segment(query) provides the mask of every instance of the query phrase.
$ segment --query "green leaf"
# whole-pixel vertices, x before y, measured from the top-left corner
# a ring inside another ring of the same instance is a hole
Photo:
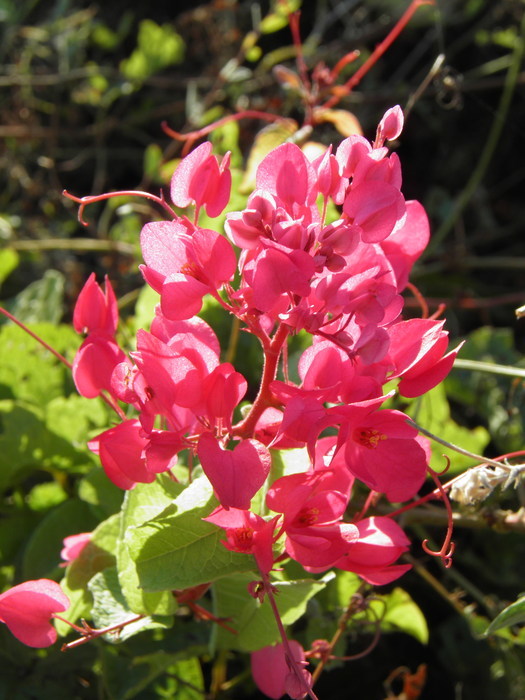
[[[23,577],[27,580],[48,577],[56,571],[61,561],[60,556],[64,538],[69,535],[92,530],[95,525],[95,520],[87,505],[77,499],[70,499],[52,510],[40,523],[34,531],[25,549],[22,564]]]
[[[63,313],[63,301],[65,285],[65,276],[57,270],[46,270],[42,279],[33,282],[17,295],[12,303],[10,310],[15,317],[26,324],[45,322],[56,324],[60,323]]]
[[[525,622],[525,594],[516,601],[505,608],[490,624],[486,630],[485,635],[489,635],[503,628],[508,627]]]
[[[362,580],[354,573],[343,571],[337,571],[336,575],[328,584],[323,592],[319,596],[324,607],[328,610],[335,610],[339,612],[344,609],[349,605],[351,598],[358,590],[362,584]]]
[[[20,405],[13,401],[0,401],[0,452],[3,458],[3,467],[0,471],[0,491],[21,481],[32,471],[43,469],[52,470],[56,469],[67,470],[84,466],[91,461],[85,450],[76,450],[68,440],[60,438],[48,429],[43,419],[42,414],[36,407]]]
[[[0,399],[15,397],[41,407],[56,397],[61,396],[74,390],[70,370],[62,364],[46,349],[19,327],[13,324],[5,324],[0,327],[0,356],[2,360],[0,364]],[[60,353],[68,355],[71,361],[80,343],[80,339],[71,327],[63,325],[36,324],[30,327],[32,331]]]
[[[117,545],[117,540],[120,529],[120,514],[116,514],[103,522],[93,531],[91,540],[81,551],[79,555],[66,569],[66,575],[61,584],[64,591],[71,601],[70,608],[60,616],[73,623],[81,617],[88,617],[91,609],[91,595],[86,586],[93,576],[107,568],[114,566],[116,561],[114,553]],[[63,636],[67,635],[70,631],[70,627],[61,621],[57,621],[56,626],[58,633]]]
[[[45,409],[45,416],[46,424],[53,433],[65,439],[75,447],[82,450],[88,455],[92,455],[87,446],[87,442],[92,436],[95,430],[99,432],[106,428],[110,420],[110,412],[108,406],[101,401],[89,399],[76,395],[60,396],[53,399],[48,403]],[[111,414],[112,419],[115,414]]]
[[[186,588],[213,581],[233,573],[255,569],[255,563],[252,557],[231,552],[220,543],[223,533],[219,528],[202,520],[216,507],[217,503],[208,480],[201,476],[190,484],[163,513],[143,525],[129,527],[125,536],[125,542],[136,565],[141,587],[148,591],[161,591]]]
[[[171,698],[178,700],[202,700],[205,695],[203,674],[197,658],[182,658],[185,654],[160,651],[138,656],[119,655],[120,648],[113,646],[105,646],[101,648],[101,669],[105,687],[113,700],[129,700],[146,691],[140,698]],[[157,681],[154,688],[148,688],[153,681]]]
[[[181,492],[184,486],[175,482],[166,475],[161,475],[152,484],[138,484],[135,489],[126,493],[123,507],[120,533],[117,554],[117,559],[120,584],[130,609],[139,614],[147,614],[166,615],[171,614],[177,609],[177,603],[171,591],[153,592],[144,591],[140,586],[136,565],[130,555],[125,539],[128,528],[139,525],[152,519],[170,505]]]
[[[277,450],[272,450],[272,468],[271,475],[273,481],[284,476],[300,473],[303,473],[309,469],[311,461],[306,448],[293,448],[295,449]]]
[[[4,282],[14,269],[18,266],[19,260],[19,256],[16,250],[12,248],[6,248],[0,251],[0,285]]]
[[[218,617],[226,620],[228,625],[238,632],[234,635],[218,625],[214,627],[216,647],[220,649],[234,649],[250,652],[274,643],[280,639],[279,631],[269,601],[265,600],[261,603],[250,595],[247,590],[248,584],[254,580],[254,574],[237,574],[216,582],[213,587],[214,599],[214,614]],[[326,586],[332,574],[319,580],[276,581],[272,584],[276,589],[275,599],[283,624],[290,625],[297,621],[305,612],[308,601]]]
[[[161,148],[156,144],[151,144],[146,147],[144,154],[144,163],[143,167],[144,175],[150,179],[154,184],[163,184],[162,180],[160,179],[161,167],[163,159],[163,153]]]
[[[154,316],[154,312],[155,306],[160,302],[160,295],[148,285],[144,285],[139,294],[135,308],[135,316],[133,322],[135,330],[141,329],[141,328],[148,330]]]
[[[35,511],[45,511],[65,501],[69,496],[59,483],[52,481],[38,484],[31,489],[26,498],[27,503],[30,508]]]
[[[123,491],[114,485],[109,479],[101,467],[98,466],[93,469],[79,482],[78,489],[78,494],[81,499],[93,506],[100,514],[101,518],[106,518],[120,510],[123,498]]]
[[[94,626],[100,629],[125,623],[137,617],[129,608],[120,586],[116,566],[105,569],[91,578],[87,585],[94,599],[92,614]],[[115,643],[122,642],[143,630],[167,626],[164,621],[154,620],[150,617],[144,617],[128,624],[120,630],[109,632],[103,636],[107,641]]]
[[[161,26],[148,19],[140,21],[137,43],[137,47],[129,58],[121,61],[120,70],[126,78],[140,82],[167,66],[178,63],[183,60],[185,45],[183,39],[170,25],[166,24]]]
[[[386,611],[381,621],[381,628],[385,631],[399,631],[407,633],[414,637],[423,644],[428,644],[429,632],[426,620],[420,608],[413,600],[407,592],[400,588],[395,588],[392,592],[382,597],[382,599],[386,605]],[[382,614],[381,606],[379,605],[377,609],[378,615]]]

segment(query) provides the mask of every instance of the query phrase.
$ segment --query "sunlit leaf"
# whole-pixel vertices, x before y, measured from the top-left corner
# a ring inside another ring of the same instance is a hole
[[[486,630],[485,634],[489,635],[500,629],[511,626],[524,623],[525,621],[525,596],[522,596],[516,601],[505,608],[490,624]]]

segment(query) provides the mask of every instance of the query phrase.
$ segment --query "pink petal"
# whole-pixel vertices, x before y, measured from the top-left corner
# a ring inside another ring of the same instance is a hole
[[[240,442],[233,451],[222,449],[215,437],[210,433],[205,433],[199,438],[198,455],[202,466],[213,487],[222,506],[249,510],[251,499],[261,487],[269,474],[271,463],[271,458],[268,449],[256,440],[251,439]]]
[[[66,611],[70,604],[70,601],[56,582],[46,579],[41,579],[26,582],[14,587],[0,595],[0,621],[4,622],[17,639],[28,646],[40,648],[52,645],[57,640],[57,633],[50,621],[53,613]]]

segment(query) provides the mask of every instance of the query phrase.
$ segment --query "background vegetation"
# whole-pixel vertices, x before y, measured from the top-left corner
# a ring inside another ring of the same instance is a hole
[[[87,209],[85,229],[76,220],[76,205],[62,197],[63,188],[79,196],[117,189],[158,189],[167,183],[182,147],[160,128],[164,120],[176,131],[189,131],[237,110],[260,110],[302,121],[302,100],[292,85],[283,85],[273,69],[277,64],[295,69],[290,30],[273,3],[219,0],[198,5],[188,2],[89,3],[78,0],[1,0],[0,134],[5,146],[0,152],[0,293],[2,304],[26,323],[35,324],[46,340],[71,360],[80,341],[68,326],[77,294],[91,270],[110,276],[121,302],[128,340],[150,313],[138,269],[140,228],[157,213],[144,201],[125,197]],[[340,106],[354,112],[368,137],[386,108],[398,103],[409,113],[398,150],[403,164],[405,196],[422,200],[432,221],[433,241],[412,278],[434,311],[442,302],[452,337],[469,339],[460,357],[524,368],[525,320],[517,321],[514,310],[525,303],[523,124],[525,120],[523,53],[524,0],[438,0],[435,8],[422,8],[395,44]],[[467,510],[454,536],[458,547],[453,568],[445,571],[420,550],[418,541],[442,536],[428,512],[412,518],[414,569],[402,583],[424,613],[430,630],[428,645],[405,633],[386,633],[370,656],[328,669],[317,687],[320,698],[385,698],[383,683],[396,668],[428,664],[428,678],[421,699],[525,699],[524,635],[518,626],[484,638],[488,621],[523,591],[524,495],[522,486],[494,496],[479,508]],[[0,486],[3,496],[0,525],[0,576],[5,587],[28,578],[60,576],[57,559],[63,536],[92,528],[119,507],[121,494],[105,485],[85,442],[87,435],[109,424],[105,406],[78,398],[67,371],[19,330],[5,323],[0,326]],[[206,660],[206,624],[187,620],[163,635],[153,630],[117,646],[94,642],[62,655],[58,649],[33,653],[0,629],[0,696],[15,698],[203,698],[202,688],[211,689],[209,697],[259,698],[241,660],[223,657],[212,667]],[[523,449],[523,379],[464,369],[455,369],[446,383],[447,398],[437,395],[419,409],[418,422],[458,443],[492,456]],[[313,0],[302,4],[301,31],[308,68],[322,61],[331,66],[349,50],[360,49],[362,63],[408,4],[399,0]],[[212,133],[217,152],[231,150],[239,181],[254,139],[265,123],[251,118]],[[324,123],[311,137],[326,144],[342,139],[332,123]],[[348,654],[363,648],[353,638],[351,629],[346,642]],[[205,662],[202,669],[187,649],[196,648]],[[244,372],[250,377],[251,348],[246,348]],[[459,470],[473,463],[454,458],[452,469]],[[220,685],[226,668],[231,687]],[[318,611],[312,603],[308,619],[315,620]],[[346,78],[356,69],[354,63],[343,70]],[[228,327],[216,328],[227,339]]]

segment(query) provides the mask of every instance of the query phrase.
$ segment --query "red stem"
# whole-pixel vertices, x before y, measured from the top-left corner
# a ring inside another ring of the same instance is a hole
[[[252,435],[256,424],[258,420],[266,408],[272,405],[272,395],[270,389],[270,384],[276,377],[278,363],[282,348],[289,334],[289,329],[285,324],[281,324],[272,339],[268,347],[264,353],[264,365],[259,392],[248,415],[243,420],[233,427],[232,434],[242,438],[247,438]]]
[[[83,622],[84,626],[82,628],[74,624],[63,618],[59,614],[55,614],[52,616],[71,626],[76,631],[82,635],[80,638],[65,644],[61,647],[61,651],[66,651],[86,643],[93,639],[110,632],[123,629],[124,627],[144,618],[146,616],[140,614],[124,622],[100,629],[92,629],[87,623]]]
[[[0,312],[17,325],[25,332],[52,354],[71,371],[72,369],[72,364],[60,353],[48,344],[40,337],[32,331],[22,322],[4,308],[0,306]],[[101,392],[100,396],[105,403],[113,410],[115,411],[120,418],[124,420],[126,417],[125,415],[113,398]]]
[[[289,668],[293,672],[300,684],[301,690],[313,700],[319,700],[312,688],[308,687],[300,670],[297,663],[292,654],[287,636],[280,615],[275,599],[272,586],[269,580],[268,575],[261,572],[264,589],[270,603],[282,641]]]
[[[285,119],[280,115],[273,114],[254,110],[247,110],[237,113],[228,115],[200,129],[184,134],[171,129],[165,121],[161,125],[165,133],[176,140],[186,142],[182,152],[185,156],[195,141],[210,133],[217,128],[232,121],[238,121],[244,118],[250,118],[259,119],[271,122],[282,121]]]
[[[4,308],[0,306],[0,312],[21,328],[29,335],[50,352],[69,369],[72,370],[72,364],[61,354],[49,345],[41,338],[29,329],[26,325],[11,314]]]
[[[157,196],[147,192],[141,191],[127,190],[80,197],[70,194],[67,190],[63,190],[62,195],[79,204],[78,219],[83,226],[88,226],[88,224],[82,217],[84,209],[89,204],[120,196],[136,196],[145,198],[153,201],[160,205],[170,214],[170,218],[174,219],[176,215],[164,198],[163,196]]]
[[[290,15],[289,20],[290,28],[292,35],[294,46],[296,50],[296,62],[298,71],[301,77],[301,80],[307,92],[309,93],[311,87],[306,64],[304,59],[303,50],[299,28],[300,16],[301,14],[299,10]]]
[[[423,540],[422,545],[422,549],[429,555],[441,558],[443,564],[446,568],[450,568],[452,564],[452,556],[455,549],[455,545],[452,541],[453,529],[453,515],[451,505],[442,485],[439,481],[435,472],[430,467],[426,467],[428,471],[435,483],[442,497],[447,511],[448,519],[447,532],[441,549],[438,551],[431,550],[428,546],[428,539]]]
[[[412,0],[410,5],[384,40],[378,44],[372,53],[366,61],[346,83],[340,89],[337,94],[328,100],[322,107],[328,109],[332,107],[340,101],[342,97],[348,95],[354,87],[356,87],[364,76],[388,49],[401,33],[419,7],[425,5],[435,5],[434,0]]]

